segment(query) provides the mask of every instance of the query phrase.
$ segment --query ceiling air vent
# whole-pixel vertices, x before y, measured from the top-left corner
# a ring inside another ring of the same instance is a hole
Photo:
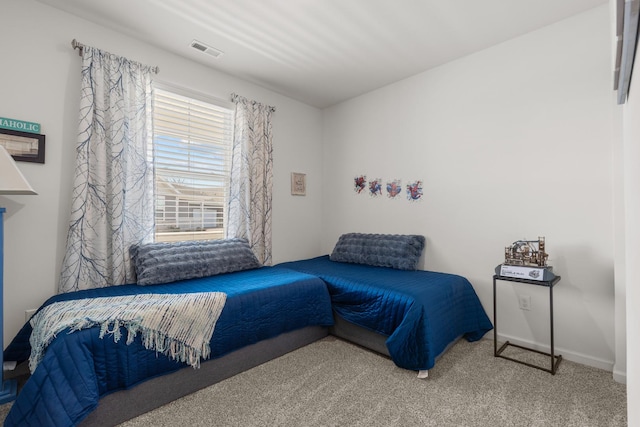
[[[216,58],[220,57],[223,53],[223,52],[217,49],[207,45],[199,41],[195,40],[193,40],[190,45],[192,47],[202,52],[210,55]]]

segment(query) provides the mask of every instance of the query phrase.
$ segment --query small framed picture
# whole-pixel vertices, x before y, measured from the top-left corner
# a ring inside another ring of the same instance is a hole
[[[24,132],[7,129],[0,129],[0,143],[13,158],[14,160],[19,161],[41,163],[45,163],[45,135]]]
[[[295,195],[306,196],[306,174],[302,173],[297,173],[293,172],[291,175],[291,194]]]

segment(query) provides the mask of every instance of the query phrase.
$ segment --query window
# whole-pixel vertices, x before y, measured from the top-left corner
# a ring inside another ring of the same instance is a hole
[[[156,87],[154,91],[153,134],[153,150],[155,174],[155,241],[171,241],[217,239],[223,238],[226,223],[225,210],[228,195],[233,126],[233,112],[230,106],[225,106],[223,102],[208,101]]]

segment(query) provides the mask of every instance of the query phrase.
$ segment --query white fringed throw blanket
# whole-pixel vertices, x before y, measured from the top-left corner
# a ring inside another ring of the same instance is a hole
[[[127,296],[105,297],[56,302],[45,307],[30,320],[33,330],[30,338],[31,350],[29,366],[32,373],[42,359],[46,348],[59,332],[69,328],[71,332],[100,325],[100,339],[106,334],[112,334],[116,343],[121,337],[120,326],[124,327],[128,330],[127,345],[133,341],[138,332],[142,333],[142,342],[145,348],[161,353],[175,360],[187,363],[195,368],[199,368],[201,358],[206,359],[210,356],[210,341],[217,321],[224,307],[226,300],[226,294],[218,292],[204,292],[183,294],[142,294]]]

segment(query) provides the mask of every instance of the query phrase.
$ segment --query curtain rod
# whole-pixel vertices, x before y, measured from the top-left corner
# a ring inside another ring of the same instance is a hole
[[[79,42],[75,39],[74,38],[71,42],[73,49],[78,49],[79,54],[81,57],[83,52],[84,46],[85,45]],[[150,67],[152,72],[155,74],[159,74],[159,68],[160,67],[156,66],[154,67]]]

